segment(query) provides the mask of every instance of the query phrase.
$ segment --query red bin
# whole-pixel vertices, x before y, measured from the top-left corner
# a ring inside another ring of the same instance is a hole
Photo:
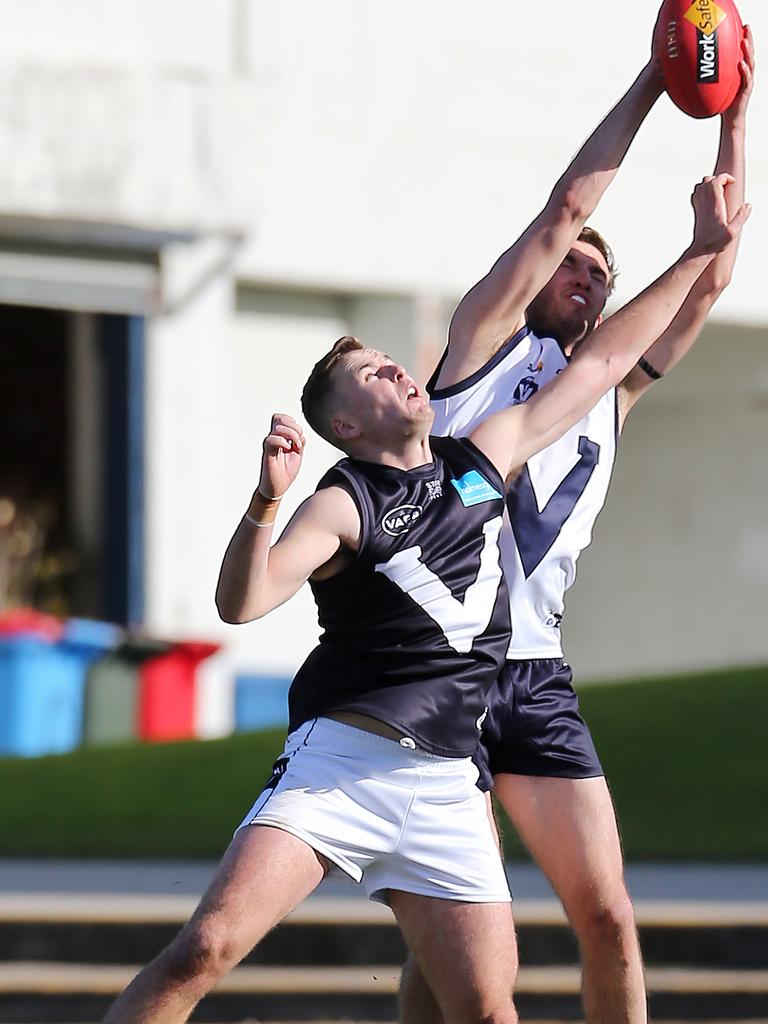
[[[42,640],[54,643],[60,640],[64,631],[64,625],[62,621],[52,616],[39,612],[32,608],[18,607],[0,613],[0,636],[32,636]]]
[[[220,645],[209,643],[189,641],[175,643],[168,652],[148,660],[140,667],[139,702],[139,737],[143,740],[155,742],[195,738],[196,671],[199,664],[218,651]]]

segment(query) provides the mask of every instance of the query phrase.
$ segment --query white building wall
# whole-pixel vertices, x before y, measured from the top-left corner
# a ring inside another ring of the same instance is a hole
[[[507,1],[395,0],[384,8],[347,0],[269,4],[263,0],[137,1],[127,8],[85,0],[36,0],[16,7],[0,38],[0,145],[10,157],[0,167],[0,214],[38,218],[42,227],[61,218],[187,233],[204,241],[163,253],[161,283],[147,331],[147,623],[156,632],[223,637],[240,665],[280,672],[294,667],[316,636],[308,595],[261,623],[240,629],[219,624],[211,601],[222,550],[257,478],[260,443],[271,411],[297,409],[299,388],[316,358],[341,334],[351,330],[407,362],[416,357],[423,381],[446,310],[536,214],[568,159],[646,59],[654,12],[603,0],[585,6],[554,0],[543,18]],[[717,346],[704,344],[692,363],[650,396],[632,417],[611,498],[569,604],[568,643],[583,676],[768,657],[768,639],[758,626],[766,591],[764,347],[740,333],[740,374],[721,366]],[[622,268],[618,300],[627,300],[684,248],[692,225],[687,194],[714,161],[718,124],[687,119],[662,97],[593,222],[613,242]],[[756,209],[744,237],[735,281],[716,309],[720,322],[768,326],[768,291],[762,285],[762,242],[768,226],[768,145],[765,94],[758,79],[752,112],[749,192]],[[283,520],[335,455],[319,440],[309,448],[300,486],[281,512]],[[758,39],[768,38],[768,8],[754,0],[741,3]],[[643,522],[654,524],[655,546],[648,551]],[[653,644],[639,634],[644,618],[652,625]],[[686,594],[700,611],[682,616]],[[696,442],[701,436],[713,450],[710,462]]]
[[[768,648],[762,622],[768,602],[768,457],[768,350],[765,330],[716,327],[708,328],[688,359],[665,380],[656,384],[629,417],[619,445],[616,471],[607,503],[595,529],[594,547],[583,554],[564,620],[565,647],[581,678],[618,677],[703,667],[765,662]]]
[[[384,9],[350,0],[300,1],[289,5],[250,0],[151,3],[141,0],[127,8],[85,0],[38,0],[16,8],[1,38],[0,144],[15,157],[0,168],[2,208],[46,215],[100,217],[137,224],[239,226],[249,239],[240,262],[241,276],[278,282],[327,283],[337,289],[462,291],[535,214],[569,157],[646,60],[654,12],[603,0],[585,6],[556,0],[547,9],[546,23],[504,0],[483,3],[395,0]],[[717,124],[685,118],[663,97],[596,218],[622,258],[624,295],[632,294],[683,248],[691,228],[687,194],[715,160]],[[768,223],[768,137],[754,130],[750,142],[750,195],[755,205],[738,277],[721,304],[721,317],[768,321],[768,296],[760,286],[760,242]],[[742,0],[742,9],[759,39],[768,36],[768,9],[756,0]],[[753,126],[766,122],[766,101],[758,79],[752,106]]]
[[[155,317],[148,325],[146,344],[146,429],[145,433],[146,495],[145,618],[152,631],[171,636],[195,632],[202,615],[210,621],[210,603],[215,570],[208,555],[212,496],[228,477],[220,454],[231,435],[227,394],[230,372],[227,332],[233,304],[233,284],[227,273],[197,290],[179,311]],[[184,277],[178,264],[173,272]]]
[[[300,417],[299,394],[312,366],[336,338],[348,332],[342,304],[335,298],[302,294],[245,292],[241,295],[238,313],[229,327],[230,363],[229,392],[231,437],[219,491],[211,497],[212,513],[218,530],[211,537],[211,553],[217,570],[226,544],[248,504],[259,477],[263,439],[269,429],[271,412],[279,411]],[[306,586],[295,598],[260,621],[242,627],[223,627],[229,643],[236,648],[239,665],[269,673],[291,673],[317,642],[318,628],[310,590]],[[281,504],[277,529],[282,529],[300,503],[312,492],[321,475],[342,455],[311,431],[299,477]]]
[[[522,230],[546,200],[550,188],[587,134],[626,88],[647,58],[655,9],[595,0],[587,6],[558,0],[547,7],[545,23],[513,3],[410,3],[400,0],[382,9],[342,0],[321,4],[251,5],[251,74],[270,83],[270,117],[265,120],[265,189],[260,230],[251,236],[240,265],[242,274],[401,289],[406,284],[460,294]],[[620,175],[593,220],[614,244],[622,266],[621,299],[629,297],[655,277],[688,243],[692,221],[688,199],[693,184],[714,167],[718,122],[687,119],[663,96],[639,135]],[[719,316],[762,323],[768,319],[768,296],[760,286],[760,248],[768,223],[768,138],[759,129],[767,115],[765,94],[758,79],[752,104],[749,193],[756,210],[745,234],[738,276],[719,308]],[[741,5],[758,38],[768,35],[768,8],[746,0]]]

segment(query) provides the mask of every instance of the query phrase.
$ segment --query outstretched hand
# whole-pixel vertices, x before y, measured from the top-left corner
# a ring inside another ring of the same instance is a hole
[[[744,225],[751,214],[751,204],[743,204],[729,221],[725,192],[736,182],[731,174],[720,174],[715,176],[707,176],[695,188],[691,198],[695,213],[694,235],[690,251],[695,255],[714,254],[722,251],[730,244],[738,238]]]
[[[754,42],[752,31],[750,25],[745,25],[742,46],[742,59],[739,65],[742,80],[740,89],[732,103],[722,115],[724,122],[734,122],[744,118],[748,107],[754,84],[755,59]]]
[[[260,480],[257,488],[264,499],[280,498],[296,478],[301,465],[305,442],[303,430],[293,418],[285,414],[274,414],[272,418],[270,432],[264,441]]]

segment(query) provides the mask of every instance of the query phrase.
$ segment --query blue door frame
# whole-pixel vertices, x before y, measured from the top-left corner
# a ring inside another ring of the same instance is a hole
[[[105,413],[105,496],[105,615],[108,620],[129,625],[139,625],[143,622],[145,578],[144,564],[145,518],[144,502],[145,434],[145,318],[108,314],[100,317],[104,373]]]

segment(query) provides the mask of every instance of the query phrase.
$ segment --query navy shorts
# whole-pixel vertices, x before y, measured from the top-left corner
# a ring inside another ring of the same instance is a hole
[[[579,712],[578,698],[572,684],[572,669],[561,659],[536,659],[507,662],[488,696],[488,713],[483,724],[481,742],[473,759],[480,772],[479,786],[484,792],[493,788],[492,776],[502,773],[532,776],[577,779],[603,776],[603,772],[588,727]]]

